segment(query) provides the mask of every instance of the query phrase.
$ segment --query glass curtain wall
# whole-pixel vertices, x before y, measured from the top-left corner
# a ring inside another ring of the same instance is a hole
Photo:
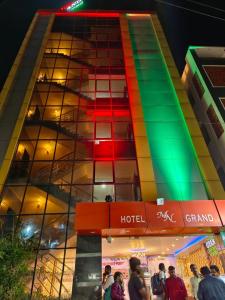
[[[77,202],[125,201],[140,200],[139,178],[138,174],[126,82],[119,24],[118,19],[103,18],[57,17],[49,38],[27,115],[7,181],[2,194],[0,212],[4,224],[3,228],[6,232],[14,225],[20,223],[22,237],[26,239],[35,236],[38,240],[38,246],[37,257],[32,267],[34,271],[29,283],[33,299],[40,294],[50,297],[64,299],[70,299],[75,265],[76,234],[74,225],[75,219],[75,206]]]

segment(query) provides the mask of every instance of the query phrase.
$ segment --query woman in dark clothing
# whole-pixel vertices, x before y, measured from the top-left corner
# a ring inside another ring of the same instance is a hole
[[[124,292],[123,281],[123,277],[121,272],[115,272],[114,277],[114,282],[111,287],[111,299],[114,300],[124,300]]]

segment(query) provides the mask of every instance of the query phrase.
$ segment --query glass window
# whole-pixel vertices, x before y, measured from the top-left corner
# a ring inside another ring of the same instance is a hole
[[[134,201],[136,200],[135,195],[135,186],[131,184],[123,184],[119,185],[116,185],[116,201]]]
[[[111,138],[111,123],[96,123],[96,138]]]
[[[69,221],[67,231],[67,242],[66,247],[76,247],[77,238],[76,234],[75,225],[75,214],[70,214],[69,217]]]
[[[20,208],[22,203],[23,198],[25,189],[25,186],[6,186],[2,194],[2,199],[0,205],[0,214],[17,214],[20,212]]]
[[[95,182],[113,182],[113,173],[112,162],[110,161],[106,161],[100,162],[102,161],[99,161],[95,163]]]
[[[40,184],[38,183],[46,184],[49,182],[49,178],[51,173],[52,167],[52,162],[33,162],[30,176],[30,180],[31,184]]]
[[[76,148],[75,159],[78,160],[88,160],[93,159],[93,142],[81,140],[78,140],[76,143]]]
[[[115,157],[120,158],[135,158],[135,150],[134,143],[129,141],[117,141],[119,142],[115,142]]]
[[[96,87],[97,91],[109,91],[109,80],[97,80],[97,85]]]
[[[20,216],[19,223],[20,221],[21,227],[21,235],[24,239],[28,239],[32,237],[40,238],[39,237],[41,232],[41,228],[43,219],[43,215],[30,215],[28,216]]]
[[[130,123],[122,122],[116,122],[114,123],[113,124],[113,128],[114,138],[117,139],[133,139],[132,125]]]
[[[126,160],[122,161],[116,161],[114,162],[115,166],[115,181],[118,183],[123,183],[136,182],[138,179],[137,167],[136,162],[135,160]]]
[[[43,141],[39,140],[37,144],[36,150],[34,158],[36,160],[52,160],[54,155],[55,147],[55,142],[53,141],[48,141],[50,140]]]
[[[55,184],[71,184],[71,180],[73,163],[69,161],[65,160],[56,160],[58,161],[54,161],[53,166],[51,173],[51,182]]]
[[[72,140],[58,140],[57,142],[55,154],[55,160],[72,160],[74,157],[74,141]]]
[[[72,185],[71,188],[71,193],[70,206],[70,210],[71,212],[75,212],[75,207],[76,203],[83,202],[92,202],[92,185],[88,185],[87,184],[83,185]]]
[[[68,205],[70,197],[70,186],[66,185],[50,185],[48,188],[48,197],[47,202],[46,213],[67,213],[68,211]]]
[[[94,136],[94,124],[90,122],[79,122],[77,128],[77,136],[80,140],[80,138],[85,139],[92,139]]]
[[[110,195],[114,201],[114,185],[112,185],[104,184],[104,183],[99,185],[94,185],[94,190],[93,201],[96,202],[105,202],[105,199],[107,195]]]
[[[37,139],[39,132],[40,126],[36,126],[37,125],[33,126],[28,126],[24,127],[21,133],[20,137],[21,141],[22,139],[26,140]]]
[[[45,215],[44,223],[43,228],[41,242],[41,248],[47,248],[45,249],[54,248],[64,248],[65,246],[66,232],[67,220],[68,216],[63,214],[64,215],[58,214],[52,214],[50,215]]]
[[[42,139],[48,139],[46,140],[52,139],[56,139],[57,134],[56,130],[50,129],[46,127],[42,126],[40,132],[39,138]]]
[[[47,101],[47,105],[62,105],[63,95],[63,93],[61,92],[53,92],[49,93]]]
[[[114,143],[110,141],[102,141],[96,140],[94,146],[94,151],[95,159],[112,159],[113,157],[114,147]]]
[[[49,187],[46,185],[41,186],[40,184],[38,187],[32,186],[28,186],[26,192],[24,199],[22,210],[22,213],[27,214],[40,214],[44,212],[46,202],[46,198],[47,194],[46,192],[48,188]]]
[[[92,183],[93,181],[93,162],[75,162],[74,166],[73,177],[73,183],[80,184],[85,184]]]

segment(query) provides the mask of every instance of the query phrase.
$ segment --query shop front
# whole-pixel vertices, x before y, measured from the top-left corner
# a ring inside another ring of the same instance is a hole
[[[146,282],[150,289],[151,278],[158,270],[159,263],[164,263],[167,270],[169,265],[175,266],[177,274],[182,277],[184,281],[191,299],[190,277],[192,276],[190,269],[190,264],[196,264],[198,268],[207,265],[217,265],[220,270],[222,280],[225,273],[225,252],[223,228],[225,224],[224,211],[225,201],[200,200],[183,202],[166,201],[164,205],[157,205],[151,202],[95,203],[86,203],[78,204],[77,211],[76,223],[78,235],[78,241],[84,239],[87,249],[83,249],[89,262],[89,264],[86,270],[86,277],[83,272],[83,278],[89,278],[87,283],[82,285],[96,287],[101,281],[101,276],[105,265],[111,265],[113,274],[117,270],[123,273],[124,277],[126,292],[126,300],[128,300],[127,284],[129,276],[129,257],[135,256],[140,258],[146,279]],[[76,271],[79,264],[85,264],[85,254],[77,253],[77,262]],[[98,244],[98,250],[92,256],[91,251],[93,241],[96,249]],[[74,286],[82,286],[81,282],[75,282]],[[95,268],[91,267],[95,264]],[[79,292],[78,288],[75,292]]]

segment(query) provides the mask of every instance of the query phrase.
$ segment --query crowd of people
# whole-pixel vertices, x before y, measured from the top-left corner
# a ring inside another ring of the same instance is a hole
[[[168,269],[169,277],[166,276],[166,269],[163,263],[159,263],[159,271],[152,276],[150,285],[151,291],[147,286],[141,266],[141,262],[137,257],[133,257],[129,260],[130,268],[130,276],[128,284],[128,291],[130,300],[150,300],[154,299],[161,300],[186,300],[190,299],[199,300],[225,300],[225,284],[221,278],[219,268],[215,265],[211,265],[210,267],[204,266],[200,269],[200,273],[195,263],[190,265],[190,269],[193,275],[190,279],[190,284],[192,296],[189,298],[184,281],[176,275],[175,267],[170,265]],[[120,272],[115,272],[114,276],[111,273],[111,265],[106,265],[102,283],[104,291],[104,300],[125,300],[125,292],[123,278],[123,274]]]

